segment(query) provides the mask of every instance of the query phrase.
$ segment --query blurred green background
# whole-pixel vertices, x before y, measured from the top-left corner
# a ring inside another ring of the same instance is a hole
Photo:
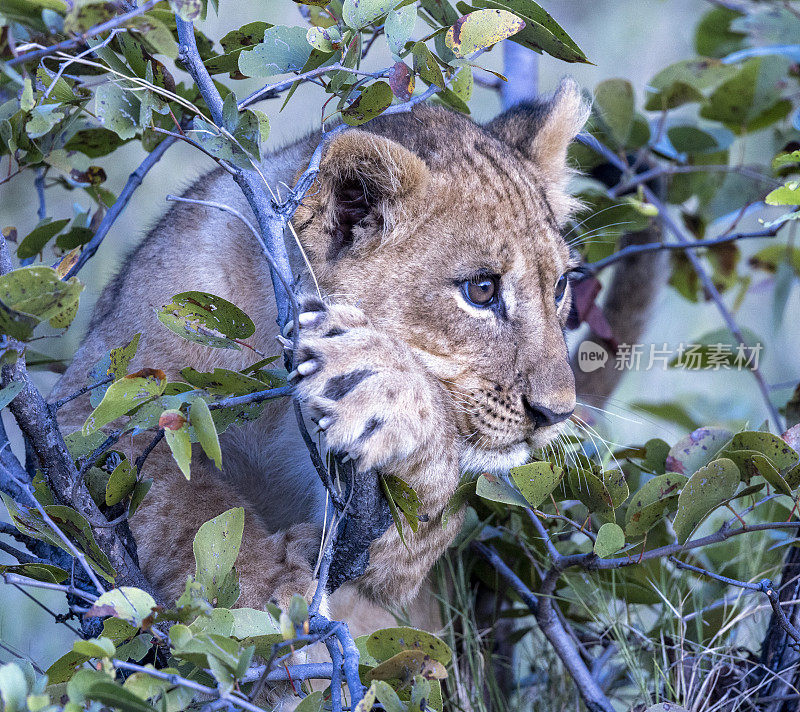
[[[571,74],[588,91],[605,78],[624,77],[633,82],[640,104],[647,81],[668,63],[693,55],[693,29],[700,15],[711,6],[702,0],[597,0],[589,4],[580,0],[546,0],[542,4],[579,44],[595,65],[567,65],[548,56],[539,59],[541,92],[553,89],[564,74]],[[609,414],[598,414],[598,426],[612,441],[629,443],[657,435],[672,443],[683,433],[679,427],[659,420],[630,405],[639,401],[678,400],[687,406],[693,418],[701,423],[760,424],[766,413],[749,373],[659,371],[630,373],[608,408]],[[149,174],[82,277],[87,284],[78,318],[65,337],[36,342],[36,349],[61,358],[74,352],[100,289],[125,262],[126,256],[164,211],[166,193],[180,193],[197,177],[214,166],[210,159],[187,145],[178,143]],[[771,385],[800,380],[796,357],[798,342],[798,290],[791,294],[783,327],[777,334],[770,321],[771,289],[759,289],[757,276],[737,315],[740,323],[760,335],[768,347],[762,354],[763,372]],[[46,668],[74,636],[20,593],[7,585],[0,588],[0,639]],[[666,288],[661,295],[643,344],[690,342],[721,324],[713,305],[693,305]],[[318,87],[302,86],[287,109],[280,113],[281,99],[259,105],[269,116],[273,127],[269,145],[275,149],[319,126],[321,103]],[[220,17],[211,17],[203,29],[209,37],[217,38],[246,22],[259,19],[286,24],[300,24],[295,4],[289,0],[260,0],[243,3],[221,0]],[[36,198],[32,180],[21,178],[0,187],[0,227],[15,226],[23,236],[36,225]],[[143,157],[139,144],[131,144],[98,161],[108,175],[107,187],[117,193]],[[91,202],[80,192],[64,193],[48,195],[48,216],[71,217],[75,200],[86,210]],[[500,109],[499,97],[491,90],[478,88],[471,104],[474,118],[481,123],[493,117]],[[481,58],[481,62],[495,70],[503,70],[500,46]],[[253,80],[232,83],[240,99],[260,85]],[[61,595],[40,597],[54,611],[66,610]],[[39,372],[39,385],[47,392],[57,376]],[[784,403],[792,389],[788,386],[774,390],[777,403]],[[388,58],[377,53],[370,61],[385,66]],[[11,656],[0,649],[0,662]],[[745,253],[757,246],[743,245]],[[744,221],[742,229],[754,226]],[[757,145],[746,150],[758,152]]]

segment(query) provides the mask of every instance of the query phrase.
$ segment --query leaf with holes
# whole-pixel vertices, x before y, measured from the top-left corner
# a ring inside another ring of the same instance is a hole
[[[239,344],[234,341],[249,338],[256,331],[252,321],[243,311],[227,300],[206,292],[190,291],[175,295],[170,302],[161,307],[157,314],[159,321],[175,333],[191,341],[213,347],[229,349],[240,349]]]
[[[419,498],[415,491],[405,482],[396,476],[390,475],[383,475],[383,480],[396,506],[400,509],[413,532],[417,531],[419,524],[419,519],[420,515],[419,508],[421,503]]]
[[[734,495],[741,479],[739,471],[735,463],[728,458],[720,458],[697,470],[684,485],[678,499],[678,509],[672,525],[679,543],[685,543],[693,532],[711,512]]]
[[[510,474],[523,496],[532,507],[538,508],[558,485],[562,479],[563,469],[547,461],[531,463],[511,469]]]
[[[363,89],[360,96],[356,99],[341,112],[342,118],[348,125],[357,126],[365,123],[378,116],[392,104],[393,94],[391,87],[385,81],[376,81]]]
[[[308,43],[306,29],[301,27],[273,26],[266,29],[263,41],[252,49],[241,53],[238,61],[240,71],[248,77],[266,77],[289,72],[301,71],[308,60],[313,47]]]
[[[484,49],[514,35],[525,27],[525,22],[514,14],[505,10],[495,9],[485,9],[476,11],[460,17],[445,35],[446,46],[458,57],[469,57],[479,50]]]
[[[367,681],[378,680],[405,680],[417,675],[422,675],[428,679],[447,679],[447,672],[445,666],[420,650],[403,650],[370,670],[367,676]]]
[[[366,650],[379,662],[386,661],[400,652],[408,650],[421,652],[446,666],[452,660],[452,650],[440,639],[428,632],[409,627],[398,627],[382,629],[370,635],[365,644]]]
[[[632,497],[626,513],[625,535],[629,538],[642,536],[660,521],[665,513],[677,507],[678,497],[681,489],[689,479],[685,476],[677,473],[668,473],[651,478]]]

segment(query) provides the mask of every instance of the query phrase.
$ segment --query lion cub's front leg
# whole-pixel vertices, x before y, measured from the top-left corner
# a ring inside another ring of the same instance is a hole
[[[407,601],[416,593],[427,572],[456,534],[461,519],[456,516],[443,528],[440,516],[457,484],[459,474],[454,421],[446,391],[405,343],[375,329],[362,311],[349,305],[325,305],[315,300],[306,302],[300,318],[301,325],[294,378],[297,395],[324,433],[328,449],[351,458],[359,471],[373,470],[398,476],[414,488],[421,500],[421,513],[427,515],[415,534],[405,529],[406,547],[393,526],[370,547],[370,564],[358,584],[369,597],[392,603]]]

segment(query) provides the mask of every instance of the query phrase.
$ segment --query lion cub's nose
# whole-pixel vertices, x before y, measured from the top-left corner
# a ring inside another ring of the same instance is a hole
[[[536,428],[540,428],[554,425],[565,420],[571,416],[573,411],[571,410],[564,412],[556,412],[540,404],[531,403],[527,398],[523,396],[523,403],[526,413],[534,424]]]

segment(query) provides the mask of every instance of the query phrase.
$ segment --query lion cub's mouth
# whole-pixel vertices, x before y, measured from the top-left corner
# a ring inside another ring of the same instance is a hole
[[[510,468],[524,464],[530,458],[531,450],[530,444],[524,440],[513,444],[497,448],[479,448],[467,442],[462,451],[460,461],[461,470],[465,472],[483,472],[487,471],[493,474],[506,474]]]

